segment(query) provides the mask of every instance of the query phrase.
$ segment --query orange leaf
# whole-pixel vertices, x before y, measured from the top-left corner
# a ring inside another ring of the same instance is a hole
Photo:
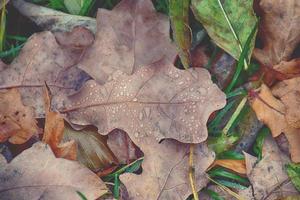
[[[229,169],[243,175],[246,174],[246,165],[245,160],[237,160],[225,159],[221,159],[219,160],[215,160],[213,164],[212,164],[210,168],[212,168],[216,166],[221,166],[225,168]]]
[[[60,143],[63,137],[64,129],[64,121],[62,116],[57,112],[52,112],[50,108],[51,102],[48,90],[48,89],[45,85],[45,91],[44,95],[46,112],[45,120],[45,124],[44,133],[42,141],[50,145],[51,148],[56,156],[56,157],[60,157],[65,158],[71,160],[76,160],[77,156],[77,147],[75,141],[71,141],[61,144]]]

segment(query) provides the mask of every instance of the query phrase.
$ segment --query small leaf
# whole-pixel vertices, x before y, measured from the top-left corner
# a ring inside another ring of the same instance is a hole
[[[83,4],[83,1],[85,0],[64,0],[64,4],[66,7],[70,14],[74,14],[75,15],[79,14],[80,11]]]

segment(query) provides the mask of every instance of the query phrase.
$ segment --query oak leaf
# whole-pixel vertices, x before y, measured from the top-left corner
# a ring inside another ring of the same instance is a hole
[[[48,145],[38,142],[32,147],[24,151],[9,163],[0,163],[1,168],[0,171],[0,187],[1,199],[40,199],[51,200],[80,199],[78,192],[80,192],[85,195],[89,199],[97,199],[108,191],[104,183],[92,172],[77,162],[55,157]]]
[[[274,200],[287,195],[298,194],[296,190],[292,184],[289,180],[288,176],[283,166],[289,163],[289,159],[286,155],[281,152],[276,143],[272,137],[266,137],[263,147],[262,152],[262,159],[257,164],[257,158],[245,152],[246,165],[247,169],[247,175],[252,185],[252,187],[247,188],[246,190],[242,190],[239,194],[247,199],[267,199]]]
[[[111,11],[103,9],[99,9],[97,16],[97,30],[95,43],[85,52],[85,56],[78,66],[85,71],[99,83],[103,85],[113,72],[117,70],[120,70],[128,74],[131,74],[142,66],[149,65],[165,57],[172,63],[177,55],[176,48],[171,42],[169,35],[169,21],[168,17],[156,12],[152,4],[151,0],[123,0]]]
[[[260,21],[259,34],[263,44],[263,49],[254,49],[253,55],[259,62],[270,67],[274,65],[278,64],[282,61],[288,61],[290,57],[300,41],[300,2],[297,0],[261,0],[259,4],[263,12],[263,14]]]
[[[266,85],[262,85],[259,95],[251,102],[251,106],[256,113],[258,119],[265,123],[270,129],[272,133],[273,137],[277,137],[282,133],[284,133],[289,143],[289,147],[291,158],[293,162],[300,162],[300,128],[295,128],[288,123],[286,104],[283,103],[283,100],[275,98],[270,90]],[[284,90],[285,93],[288,90]]]
[[[18,57],[7,67],[0,72],[0,89],[18,87],[22,96],[24,104],[35,108],[36,117],[44,117],[44,107],[43,92],[42,87],[46,81],[56,99],[61,95],[71,94],[81,87],[81,84],[90,78],[86,73],[74,66],[80,59],[83,49],[73,48],[70,44],[72,40],[77,45],[79,41],[66,38],[60,34],[58,41],[63,41],[64,37],[66,41],[70,41],[68,46],[59,45],[53,33],[47,32],[33,34],[22,49]],[[80,44],[90,44],[91,40],[92,34],[82,28],[73,29],[73,37],[78,34],[82,41]],[[54,103],[60,103],[54,99]],[[86,37],[81,37],[83,35]]]
[[[0,142],[4,142],[8,139],[10,143],[16,144],[20,144],[24,143],[28,140],[34,135],[37,135],[39,131],[38,129],[37,122],[34,118],[34,113],[32,108],[24,105],[21,99],[21,95],[17,89],[11,89],[0,93]]]
[[[129,194],[129,199],[148,199],[171,200],[176,200],[185,199],[192,193],[188,177],[189,171],[189,144],[183,144],[174,140],[166,139],[159,143],[152,137],[145,137],[138,144],[144,154],[144,160],[142,164],[143,171],[141,175],[131,174],[124,174],[120,176],[121,181],[125,184]],[[204,143],[195,146],[194,164],[195,170],[195,175],[196,191],[201,190],[209,181],[205,172],[206,170],[213,161],[215,157],[213,152],[209,151],[206,144]]]
[[[150,136],[155,138],[159,141],[165,138],[172,138],[185,143],[199,143],[207,140],[207,134],[206,123],[210,114],[224,106],[226,102],[225,95],[210,79],[210,75],[206,69],[194,68],[187,71],[179,70],[167,61],[162,60],[149,66],[143,67],[132,75],[127,75],[118,71],[114,75],[114,79],[102,86],[91,80],[86,83],[77,93],[66,98],[64,102],[65,107],[60,109],[61,113],[66,113],[66,117],[71,123],[81,125],[94,125],[98,128],[98,132],[102,134],[107,134],[114,129],[118,128],[128,133],[136,145],[143,137]]]

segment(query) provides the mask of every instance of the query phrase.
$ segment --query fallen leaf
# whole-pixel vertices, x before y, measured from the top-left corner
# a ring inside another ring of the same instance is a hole
[[[199,143],[207,140],[207,134],[206,123],[210,114],[216,110],[221,108],[226,104],[225,96],[210,79],[210,75],[206,69],[198,68],[194,68],[187,71],[179,70],[167,61],[163,60],[149,66],[143,67],[132,75],[127,75],[119,71],[114,74],[114,79],[102,86],[92,80],[87,82],[78,93],[70,96],[64,101],[65,108],[60,108],[61,113],[66,113],[66,117],[71,123],[81,125],[94,125],[98,128],[98,132],[102,134],[107,134],[114,129],[118,128],[128,133],[135,143],[146,136],[150,136],[154,137],[159,141],[165,138],[172,138],[185,143]]]
[[[131,160],[132,161],[138,159],[138,155],[142,153],[140,151],[138,148],[124,131],[117,129],[116,129],[109,133],[108,136],[107,144],[109,148],[114,154],[120,163],[125,164],[129,164]]]
[[[50,104],[51,106],[51,101],[50,96],[48,90],[48,89],[45,85],[44,89],[45,109],[46,109],[45,114],[45,126],[42,141],[50,146],[52,150],[56,157],[63,158],[71,160],[76,160],[77,156],[77,148],[76,144],[74,140],[69,142],[61,143],[62,141],[63,136],[64,132],[64,120],[60,113],[51,111]]]
[[[270,90],[266,85],[262,85],[259,95],[251,102],[251,106],[256,113],[258,119],[267,125],[270,129],[272,133],[273,137],[277,137],[282,133],[284,133],[286,137],[289,142],[289,149],[291,156],[292,162],[300,162],[300,129],[298,129],[291,127],[286,119],[286,106],[280,100],[275,98]]]
[[[73,129],[69,126],[65,126],[64,132],[63,137],[64,135],[63,141],[67,141],[74,140],[77,145],[77,160],[86,166],[90,169],[94,171],[101,171],[113,165],[118,163],[112,152],[108,147],[106,143],[106,137],[102,136],[95,130],[91,128],[86,128],[82,130],[77,131]],[[120,150],[124,146],[119,146]]]
[[[11,89],[6,91],[0,92],[0,142],[4,142],[8,139],[10,143],[16,144],[20,144],[24,143],[28,140],[34,135],[37,135],[39,131],[38,129],[37,122],[34,118],[34,113],[32,108],[24,105],[21,99],[21,95],[17,89]]]
[[[263,45],[263,49],[254,49],[253,55],[259,62],[270,67],[274,65],[278,64],[282,61],[288,61],[294,50],[300,42],[300,29],[299,25],[300,21],[300,2],[297,0],[260,0],[260,8],[264,11],[260,19],[259,36],[261,38]]]
[[[300,75],[300,67],[299,69],[300,64],[300,60],[299,58],[288,61],[282,61],[278,64],[273,66],[274,70],[276,70],[281,73],[282,73],[287,77],[284,79],[288,79],[293,78]]]
[[[291,183],[285,171],[283,166],[289,162],[289,158],[284,155],[278,148],[276,143],[273,138],[269,136],[265,139],[263,147],[263,153],[262,160],[256,163],[256,158],[249,154],[245,153],[246,164],[247,170],[247,175],[252,185],[252,186],[245,190],[241,190],[239,194],[243,196],[247,199],[267,199],[274,200],[288,195],[297,194],[297,192]]]
[[[168,17],[156,12],[152,4],[151,0],[123,0],[111,11],[100,9],[97,15],[97,28],[96,39],[92,47],[87,50],[84,57],[78,66],[85,71],[99,83],[104,84],[116,70],[121,70],[129,75],[133,73],[142,66],[149,65],[165,57],[172,63],[175,59],[177,52],[169,37],[169,22]]]
[[[84,27],[90,30],[94,33],[96,32],[96,21],[94,18],[75,15],[68,14],[52,9],[42,6],[27,2],[23,0],[15,0],[11,2],[15,8],[24,16],[28,17],[32,21],[44,30],[53,31],[53,32],[60,31],[71,31],[75,27],[79,26]]]
[[[173,36],[178,48],[179,54],[179,56],[183,65],[185,69],[189,68],[191,64],[191,56],[190,52],[192,37],[191,39],[192,34],[191,29],[189,26],[189,13],[190,1],[174,0],[170,1],[169,2],[169,14],[171,22],[173,32]]]
[[[237,60],[239,59],[240,55],[250,33],[255,26],[257,20],[252,7],[253,1],[251,0],[228,0],[224,1],[218,0],[192,0],[191,3],[193,12],[197,20],[201,22],[214,42],[228,53]],[[251,42],[249,53],[251,55],[255,40],[255,35]]]
[[[253,101],[251,101],[251,105],[252,109],[256,112],[257,118],[269,127],[272,133],[273,137],[276,137],[283,133],[287,126],[284,116],[284,115],[286,111],[284,104],[279,100],[275,98],[270,90],[267,86],[263,84],[260,89],[259,95],[258,97],[254,97]]]
[[[86,73],[74,66],[81,57],[83,49],[74,49],[59,45],[56,40],[53,34],[49,32],[43,32],[32,35],[26,43],[19,55],[13,62],[0,73],[0,89],[18,87],[25,105],[34,107],[36,117],[44,117],[45,108],[44,107],[43,92],[42,87],[46,81],[54,97],[53,103],[60,103],[60,100],[56,101],[55,98],[73,93],[80,88],[83,82],[90,78]],[[90,38],[85,37],[79,38],[90,41]],[[66,38],[67,42],[72,40]],[[74,29],[77,33],[78,34],[78,29]],[[82,42],[88,45],[88,42]],[[62,37],[58,40],[61,41]]]
[[[143,171],[141,175],[131,174],[124,174],[120,176],[121,181],[124,183],[128,191],[130,199],[147,199],[174,200],[185,199],[192,193],[188,177],[189,167],[188,163],[189,145],[180,143],[174,140],[167,139],[158,144],[154,137],[145,137],[138,145],[144,153],[144,160],[142,164]],[[214,160],[214,154],[208,150],[206,144],[201,144],[196,146],[194,158],[196,191],[197,191],[206,186],[208,182],[205,171]]]
[[[273,93],[275,97],[279,98],[285,106],[286,110],[286,114],[285,116],[288,124],[292,127],[296,128],[300,128],[300,116],[299,112],[300,108],[300,91],[299,87],[300,79],[299,77],[295,78],[294,78],[282,81],[275,85],[272,89],[272,93]]]
[[[217,159],[219,160],[215,160],[213,164],[212,164],[210,168],[214,167],[215,166],[221,166],[225,168],[229,169],[236,172],[240,174],[246,174],[246,165],[245,160],[238,160],[222,159]]]
[[[45,199],[49,200],[76,199],[81,199],[77,192],[81,192],[83,194],[89,199],[97,199],[108,191],[104,183],[93,173],[83,166],[76,162],[55,157],[51,151],[50,147],[45,144],[38,142],[29,149],[25,150],[8,164],[0,164],[1,167],[0,172],[0,187],[1,199]]]

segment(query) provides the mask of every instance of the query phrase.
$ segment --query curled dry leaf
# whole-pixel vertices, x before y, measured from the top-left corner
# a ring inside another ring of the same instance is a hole
[[[115,73],[113,80],[103,85],[99,85],[93,80],[87,82],[78,93],[70,96],[64,101],[65,108],[60,108],[61,112],[66,113],[66,118],[72,123],[80,125],[94,125],[98,128],[98,132],[102,134],[106,134],[116,128],[123,130],[128,133],[136,144],[146,136],[150,136],[155,138],[159,141],[165,138],[172,138],[185,143],[199,143],[205,141],[207,137],[206,123],[210,114],[224,106],[226,102],[224,93],[210,80],[210,76],[207,70],[198,68],[188,70],[188,71],[179,70],[167,61],[162,60],[150,66],[143,67],[132,75],[127,75],[119,71]]]
[[[86,73],[74,66],[79,60],[82,54],[82,49],[75,49],[64,46],[60,46],[57,42],[55,36],[49,32],[43,32],[32,35],[21,51],[18,57],[14,60],[10,66],[1,71],[0,78],[0,89],[14,87],[18,87],[21,93],[24,104],[35,108],[36,117],[43,117],[44,111],[45,111],[44,106],[42,87],[46,81],[56,99],[61,95],[66,95],[72,93],[82,85],[89,77]],[[87,30],[81,29],[74,29],[74,35],[85,35],[86,37],[80,37],[83,44],[90,44],[91,38],[86,36],[88,35]],[[64,39],[70,43],[74,42],[78,45],[78,41],[67,38]],[[58,41],[62,41],[64,36],[60,35]],[[54,99],[54,104],[61,102]],[[89,35],[93,38],[92,34]]]
[[[37,135],[38,133],[37,121],[34,118],[34,113],[32,108],[24,105],[21,99],[21,95],[17,89],[11,89],[6,91],[0,92],[0,142],[5,142],[8,138],[10,143],[16,144],[20,144],[24,143],[28,140],[34,135]]]
[[[266,85],[262,85],[259,95],[250,103],[255,112],[259,120],[263,121],[271,130],[273,137],[277,137],[282,133],[284,133],[286,137],[289,142],[289,148],[291,156],[293,162],[300,162],[300,129],[292,127],[289,123],[287,119],[287,115],[286,106],[281,100],[275,98],[270,90]]]
[[[249,154],[245,153],[246,164],[247,170],[247,175],[252,185],[252,189],[250,186],[248,189],[240,191],[240,195],[244,196],[247,199],[267,199],[273,200],[278,199],[285,196],[294,194],[298,194],[296,190],[293,186],[289,179],[284,167],[289,161],[289,158],[284,155],[279,149],[276,143],[272,137],[267,137],[264,141],[262,156],[262,160],[257,163],[256,162],[257,159]]]
[[[24,151],[9,163],[10,164],[0,163],[1,168],[0,171],[0,187],[1,199],[37,199],[54,200],[81,199],[77,192],[78,191],[85,195],[89,199],[97,199],[108,191],[104,183],[93,173],[83,166],[76,162],[55,157],[50,148],[50,147],[45,144],[38,142],[32,147]]]
[[[261,0],[259,4],[263,11],[263,15],[261,17],[259,31],[259,35],[262,41],[263,45],[263,49],[255,49],[253,53],[254,57],[264,65],[272,66],[278,64],[282,61],[287,61],[290,57],[294,50],[300,42],[300,0]]]
[[[118,163],[111,150],[106,146],[106,140],[105,136],[100,135],[96,130],[89,128],[77,131],[66,125],[64,131],[64,141],[68,141],[72,140],[76,141],[77,147],[77,160],[86,166],[90,169],[94,171],[99,171],[103,172],[103,170],[109,168],[114,164]],[[118,146],[121,150],[124,146]]]
[[[220,160],[215,160],[211,167],[211,168],[215,166],[221,166],[236,172],[240,174],[246,174],[246,165],[245,160],[238,160],[222,159],[218,159]]]
[[[145,137],[139,144],[139,146],[142,150],[145,156],[142,165],[143,171],[141,175],[131,174],[124,174],[120,176],[121,181],[125,184],[129,194],[129,198],[138,200],[143,199],[175,200],[185,199],[192,193],[188,177],[189,167],[188,163],[189,151],[189,145],[180,143],[174,140],[167,139],[158,144],[154,137]],[[214,160],[214,154],[209,151],[205,143],[196,146],[194,158],[196,190],[197,191],[206,186],[208,182],[205,171]]]
[[[175,58],[176,54],[176,48],[171,42],[169,35],[169,21],[167,17],[156,12],[152,4],[151,0],[123,0],[111,11],[100,9],[97,16],[97,30],[95,44],[85,52],[85,56],[78,66],[85,71],[99,83],[102,84],[107,80],[114,71],[120,70],[128,74],[132,74],[142,66],[151,64],[165,57],[172,63]]]
[[[47,87],[45,85],[44,90],[44,95],[46,111],[45,112],[45,125],[43,137],[42,141],[50,146],[53,152],[56,156],[56,157],[69,159],[70,160],[76,160],[77,154],[77,148],[76,144],[74,140],[61,144],[64,132],[64,120],[60,113],[51,111],[50,104],[51,106],[51,102]]]
[[[52,9],[27,2],[23,0],[13,0],[12,3],[15,8],[24,16],[28,17],[32,21],[34,22],[44,30],[55,31],[71,31],[74,27],[79,26],[85,27],[93,32],[96,32],[96,20],[93,18],[76,15],[72,15]]]

